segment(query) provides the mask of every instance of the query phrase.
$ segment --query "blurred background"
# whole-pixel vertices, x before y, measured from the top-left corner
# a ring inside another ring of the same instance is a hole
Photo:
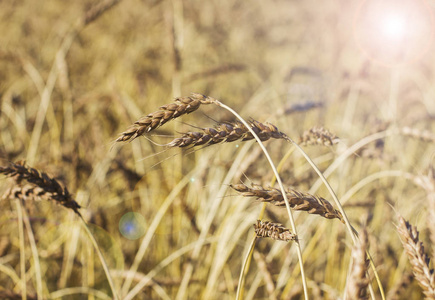
[[[115,1],[5,0],[0,2],[0,154],[2,164],[25,159],[29,165],[57,177],[75,196],[107,259],[120,294],[125,296],[146,275],[166,259],[171,258],[133,298],[138,299],[202,299],[234,298],[242,261],[252,236],[252,226],[261,211],[261,204],[235,195],[226,185],[245,181],[268,185],[273,173],[253,142],[217,145],[201,149],[169,149],[159,146],[184,132],[235,119],[220,108],[208,106],[165,125],[154,133],[125,144],[114,144],[115,138],[136,120],[178,97],[197,92],[219,99],[247,118],[271,122],[295,140],[312,126],[325,126],[342,139],[335,147],[312,146],[305,149],[323,172],[347,149],[368,136],[393,128],[401,134],[387,135],[359,147],[328,178],[340,198],[363,179],[370,178],[350,198],[345,207],[352,222],[368,224],[372,253],[386,291],[392,290],[407,278],[409,268],[394,227],[395,215],[392,205],[421,230],[429,252],[435,253],[429,243],[430,236],[427,190],[416,184],[421,176],[428,178],[434,155],[435,86],[434,1],[313,1],[273,0],[267,1],[131,0]],[[111,293],[96,255],[73,213],[51,202],[25,202],[39,252],[45,298],[80,299],[110,298]],[[341,223],[297,212],[297,223],[304,253],[310,292],[317,299],[336,299],[343,294],[352,244]],[[263,240],[256,246],[257,255],[246,277],[246,299],[298,299],[302,297],[300,276],[294,248],[291,244]],[[16,208],[10,200],[0,200],[0,289],[21,294]],[[282,175],[287,186],[321,195],[331,201],[324,186],[312,189],[318,178],[296,150],[284,164]],[[36,298],[34,269],[30,247],[26,244],[28,299]],[[267,147],[277,164],[292,147],[283,141],[267,141]],[[265,219],[289,225],[285,211],[267,206]],[[417,283],[410,281],[398,300],[422,296]],[[10,181],[1,178],[0,191],[5,191]],[[198,246],[199,237],[208,240]],[[128,271],[136,275],[128,280]],[[72,294],[71,287],[81,287]]]

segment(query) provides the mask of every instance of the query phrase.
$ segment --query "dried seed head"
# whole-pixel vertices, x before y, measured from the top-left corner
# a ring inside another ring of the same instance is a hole
[[[340,140],[336,135],[332,133],[328,130],[322,127],[314,127],[304,132],[300,138],[300,144],[305,145],[320,145],[331,146],[338,143]]]
[[[296,240],[296,235],[290,232],[291,231],[278,223],[274,223],[266,221],[264,222],[260,220],[257,220],[256,224],[254,224],[255,232],[258,238],[259,237],[268,237],[276,240],[287,241]]]
[[[21,161],[16,163],[12,163],[7,167],[0,167],[0,172],[14,179],[17,185],[20,185],[24,179],[35,187],[25,187],[11,190],[9,194],[11,196],[15,196],[24,200],[30,197],[37,197],[39,198],[53,200],[62,205],[73,210],[76,213],[80,215],[78,211],[80,205],[74,200],[66,187],[62,187],[56,179],[52,178],[45,173],[26,166],[25,162]]]
[[[344,223],[342,214],[332,206],[330,202],[321,197],[315,196],[307,193],[303,193],[289,188],[286,194],[289,201],[290,207],[294,210],[306,211],[311,214],[315,214],[320,215],[328,219],[332,219],[336,218]],[[266,188],[252,183],[252,188],[242,184],[231,185],[229,186],[246,197],[254,197],[263,202],[267,202],[277,206],[285,206],[285,202],[282,194],[279,189],[271,188],[270,187]]]
[[[132,140],[161,126],[168,122],[185,114],[188,114],[198,109],[201,104],[209,104],[214,103],[215,99],[201,94],[193,93],[188,97],[179,97],[174,99],[174,103],[167,104],[160,107],[158,111],[149,114],[139,119],[116,139],[116,142],[132,141]]]
[[[347,299],[359,299],[363,300],[368,299],[367,288],[369,283],[369,279],[367,277],[367,273],[369,262],[366,251],[368,246],[368,236],[365,228],[361,233],[359,237],[359,242],[354,247],[352,251],[353,264],[350,273],[348,285],[346,291]]]
[[[399,224],[396,226],[403,246],[411,263],[414,275],[422,289],[427,299],[435,299],[435,275],[434,270],[429,268],[430,258],[425,254],[423,243],[419,239],[419,233],[416,227],[412,225],[401,216],[399,214],[398,218]]]
[[[245,141],[254,139],[254,138],[250,131],[239,121],[232,122],[220,123],[214,128],[206,128],[202,129],[202,132],[190,132],[184,133],[182,137],[174,139],[169,143],[166,146],[170,147],[205,146],[221,143],[239,141]],[[250,120],[249,124],[251,128],[259,137],[261,141],[265,141],[271,138],[280,139],[287,139],[286,135],[278,130],[278,129],[275,125],[268,123],[264,124],[254,120]]]

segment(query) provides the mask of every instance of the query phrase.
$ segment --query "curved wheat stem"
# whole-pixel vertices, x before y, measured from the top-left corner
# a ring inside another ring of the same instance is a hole
[[[284,200],[286,204],[287,213],[288,213],[292,231],[297,237],[297,231],[293,216],[291,212],[290,205],[286,195],[284,187],[281,179],[271,158],[266,149],[262,143],[260,139],[250,127],[248,123],[235,111],[233,109],[217,100],[213,103],[231,112],[235,116],[248,128],[255,138],[263,151],[274,173],[283,195]],[[303,286],[305,299],[309,300],[307,284],[305,276],[302,255],[302,250],[299,243],[297,239],[295,241],[300,268]]]

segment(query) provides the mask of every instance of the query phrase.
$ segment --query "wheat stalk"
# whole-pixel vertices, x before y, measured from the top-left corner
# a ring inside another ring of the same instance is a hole
[[[143,134],[148,133],[170,121],[186,114],[193,112],[199,108],[201,104],[209,104],[214,103],[215,99],[198,93],[193,93],[188,97],[179,97],[175,98],[173,103],[167,104],[160,107],[159,110],[149,114],[139,119],[125,131],[116,139],[116,142],[132,141]]]
[[[246,141],[254,139],[254,137],[250,131],[239,121],[232,122],[219,123],[215,128],[203,128],[201,132],[188,132],[183,134],[182,137],[174,139],[169,143],[165,145],[168,147],[182,147],[207,146],[227,142],[242,141]],[[253,131],[257,134],[261,141],[265,141],[271,138],[282,139],[286,137],[285,133],[280,132],[276,126],[270,123],[261,123],[255,120],[250,120],[248,123]]]
[[[336,218],[343,222],[342,214],[337,210],[326,200],[324,198],[305,193],[300,192],[293,189],[287,189],[286,194],[289,201],[290,207],[294,210],[306,211],[311,214],[316,214],[328,219],[332,219]],[[276,206],[285,206],[284,199],[282,193],[279,189],[268,187],[266,188],[253,183],[251,188],[243,184],[232,184],[229,186],[245,197],[256,197],[259,201],[270,203]]]
[[[435,277],[434,270],[429,268],[430,258],[425,254],[423,243],[419,239],[419,233],[416,227],[412,225],[401,216],[399,214],[398,218],[399,224],[396,226],[403,246],[406,251],[408,257],[411,264],[414,275],[422,289],[426,299],[435,299]]]

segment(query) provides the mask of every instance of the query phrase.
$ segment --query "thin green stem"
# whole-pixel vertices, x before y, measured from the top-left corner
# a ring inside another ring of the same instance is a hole
[[[252,240],[247,254],[243,262],[238,283],[236,300],[239,300],[243,298],[244,284],[246,276],[248,272],[250,263],[252,258],[252,255],[254,251],[257,238],[256,234],[254,236],[253,240]]]
[[[43,299],[43,293],[42,280],[41,269],[40,265],[38,249],[37,248],[35,239],[29,219],[26,210],[21,204],[19,200],[17,202],[19,205],[22,211],[24,224],[26,228],[28,239],[29,237],[29,243],[31,247],[32,257],[33,257],[35,273],[37,298],[39,299]]]

